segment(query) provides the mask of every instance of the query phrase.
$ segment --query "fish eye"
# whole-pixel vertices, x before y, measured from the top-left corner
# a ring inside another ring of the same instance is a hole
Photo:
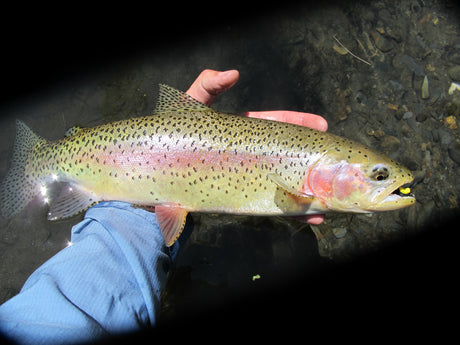
[[[381,181],[386,180],[389,176],[389,171],[387,167],[385,165],[381,164],[378,164],[373,167],[370,177],[376,180]]]

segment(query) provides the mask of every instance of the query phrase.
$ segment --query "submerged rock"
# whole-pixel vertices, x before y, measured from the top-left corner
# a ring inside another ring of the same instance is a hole
[[[411,56],[404,54],[401,58],[401,62],[413,72],[417,76],[421,77],[425,75],[423,68],[418,65],[414,58],[411,57]]]
[[[454,66],[448,69],[447,72],[450,78],[455,81],[460,81],[460,65],[456,65],[458,66]]]
[[[381,147],[383,151],[388,153],[389,154],[390,154],[397,151],[401,144],[400,140],[394,136],[388,135],[382,138]]]
[[[383,52],[387,52],[393,49],[393,46],[390,40],[386,38],[382,35],[375,31],[371,31],[373,32],[370,32],[371,37],[372,37],[377,48]]]
[[[448,153],[450,158],[458,165],[460,165],[460,143],[457,141],[453,141],[449,144],[448,149]]]

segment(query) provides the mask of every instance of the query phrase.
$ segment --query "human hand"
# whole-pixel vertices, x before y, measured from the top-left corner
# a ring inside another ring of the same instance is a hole
[[[196,79],[186,93],[192,97],[209,106],[214,100],[217,95],[231,88],[239,80],[239,72],[236,70],[230,70],[222,72],[206,69]],[[322,131],[326,131],[328,127],[327,121],[323,117],[314,114],[290,111],[262,111],[258,112],[247,112],[241,115],[249,117],[265,119],[290,123],[308,127]],[[297,217],[295,218],[315,225],[322,223],[324,219],[324,215],[319,214]]]

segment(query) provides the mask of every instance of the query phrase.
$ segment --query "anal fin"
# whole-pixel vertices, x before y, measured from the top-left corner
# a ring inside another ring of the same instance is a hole
[[[67,184],[69,185],[64,186],[56,200],[52,200],[50,206],[47,218],[50,220],[55,220],[70,217],[84,211],[93,205],[100,201],[93,193],[86,191],[81,188],[72,184]]]
[[[188,213],[188,210],[180,206],[172,205],[155,205],[155,213],[162,233],[165,240],[166,246],[171,247],[179,237],[183,230],[186,222],[186,218]]]

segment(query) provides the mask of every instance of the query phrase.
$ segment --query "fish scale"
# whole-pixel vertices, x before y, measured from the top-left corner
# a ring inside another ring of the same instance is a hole
[[[18,212],[48,183],[56,180],[70,184],[51,205],[48,218],[57,219],[71,216],[102,200],[120,200],[143,206],[154,206],[167,245],[173,244],[182,230],[187,212],[208,212],[263,215],[302,215],[329,211],[366,212],[404,207],[414,203],[415,199],[409,194],[402,196],[391,192],[412,180],[412,173],[398,163],[362,145],[334,135],[291,124],[249,118],[217,112],[180,91],[161,84],[159,100],[154,115],[123,120],[91,128],[73,127],[61,141],[49,142],[37,136],[23,123],[19,122],[12,167],[2,186],[0,198],[3,216],[12,216]],[[18,175],[27,181],[26,188],[17,189]]]

